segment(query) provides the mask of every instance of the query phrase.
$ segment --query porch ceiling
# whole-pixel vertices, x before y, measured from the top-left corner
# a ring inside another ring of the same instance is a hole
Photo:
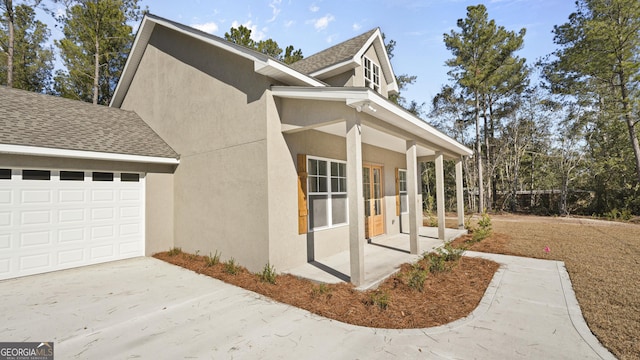
[[[472,155],[473,151],[433,127],[380,95],[367,88],[347,87],[326,87],[322,88],[281,86],[272,86],[271,90],[274,96],[283,99],[280,110],[283,133],[293,133],[312,129],[346,138],[346,128],[345,121],[356,113],[361,123],[362,135],[362,142],[396,152],[406,153],[407,140],[414,141],[417,146],[417,157],[432,157],[438,153],[442,153],[446,159],[460,159],[460,157]]]
[[[376,129],[364,123],[362,125],[362,142],[367,144],[403,154],[406,152],[406,140],[404,139]],[[329,124],[314,128],[315,130],[342,137],[346,136],[346,130],[345,122],[338,122]],[[435,150],[422,146],[417,146],[418,157],[435,155]]]

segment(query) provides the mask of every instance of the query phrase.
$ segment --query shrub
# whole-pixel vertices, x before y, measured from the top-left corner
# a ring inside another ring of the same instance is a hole
[[[377,290],[371,293],[370,292],[369,298],[370,304],[378,306],[381,310],[386,310],[390,302],[390,295],[385,291]]]
[[[170,256],[174,256],[178,255],[182,253],[182,251],[180,247],[173,247],[168,251],[168,255]]]
[[[436,250],[438,254],[442,257],[444,257],[445,261],[450,262],[454,262],[459,260],[462,256],[466,250],[463,248],[456,248],[450,243],[445,243],[443,247]]]
[[[266,282],[271,284],[275,284],[277,275],[275,269],[276,268],[268,263],[264,266],[262,273],[261,272],[260,277],[261,281]]]
[[[430,253],[426,255],[425,259],[427,262],[429,267],[429,271],[433,273],[442,272],[446,270],[447,270],[445,257],[435,253]]]
[[[239,268],[235,261],[233,257],[228,260],[228,261],[224,263],[224,267],[223,271],[228,274],[233,275],[237,274],[239,272]]]
[[[424,283],[427,277],[428,273],[426,270],[422,269],[418,264],[414,264],[411,271],[407,274],[408,278],[408,282],[407,285],[412,289],[421,292],[424,290]]]
[[[478,222],[478,227],[473,230],[473,234],[472,238],[473,242],[479,242],[483,240],[489,236],[492,232],[491,225],[491,219],[485,211]]]
[[[212,256],[210,252],[209,256],[206,256],[205,258],[205,262],[207,267],[211,267],[216,265],[220,262],[220,258],[221,254],[219,254],[217,250],[216,250],[215,254]]]

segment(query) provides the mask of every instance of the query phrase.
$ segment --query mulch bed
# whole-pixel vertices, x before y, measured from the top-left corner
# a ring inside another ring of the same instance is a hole
[[[204,256],[181,253],[171,256],[167,251],[153,255],[159,259],[255,292],[280,302],[295,306],[325,317],[356,325],[379,328],[422,328],[442,325],[467,316],[476,308],[500,264],[484,259],[463,257],[454,264],[449,272],[429,273],[424,283],[424,290],[420,292],[407,286],[407,274],[413,267],[405,263],[398,274],[389,278],[375,290],[361,291],[355,290],[351,284],[319,284],[289,275],[277,275],[276,285],[261,281],[260,276],[240,267],[238,273],[234,275],[226,273],[222,262],[208,267]],[[387,306],[383,309],[380,305],[386,295]],[[377,304],[372,299],[378,299]]]

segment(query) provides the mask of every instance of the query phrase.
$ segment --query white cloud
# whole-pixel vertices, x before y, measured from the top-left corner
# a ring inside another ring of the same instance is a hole
[[[363,27],[360,24],[356,23],[355,22],[352,26],[352,28],[354,31],[358,31]]]
[[[334,16],[330,14],[325,15],[325,16],[318,19],[314,19],[309,22],[312,22],[316,30],[323,30],[327,28],[330,22],[335,20]]]
[[[317,12],[321,9],[315,4],[316,3],[312,4],[309,8],[310,11],[315,13],[316,12]]]
[[[295,24],[295,21],[294,20],[290,20],[286,22],[285,21],[284,25],[287,29],[288,28]]]
[[[237,21],[233,21],[231,27],[236,28],[237,28],[241,25],[251,30],[251,39],[255,41],[260,41],[264,39],[266,35],[264,31],[262,31],[267,28],[263,28],[263,30],[259,30],[257,25],[252,23],[252,19],[242,24]]]
[[[219,28],[217,24],[213,22],[206,22],[208,23],[196,24],[192,24],[191,27],[195,28],[202,31],[212,34],[218,31]]]
[[[271,19],[267,20],[267,22],[271,22],[275,21],[281,10],[278,6],[280,5],[282,0],[272,0],[272,1],[269,5],[269,6],[272,10],[272,13],[273,15]]]

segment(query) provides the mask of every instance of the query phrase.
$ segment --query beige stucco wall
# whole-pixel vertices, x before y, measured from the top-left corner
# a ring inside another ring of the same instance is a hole
[[[237,262],[256,272],[268,261],[268,221],[266,121],[266,92],[272,81],[254,72],[253,63],[236,55],[215,48],[157,25],[122,105],[123,109],[136,111],[182,158],[173,178],[174,230],[174,244],[189,252],[198,251],[202,254],[221,252],[223,260],[234,257]],[[161,223],[165,217],[151,214],[150,223]],[[150,238],[151,242],[162,241]]]
[[[173,235],[174,217],[173,174],[167,174],[147,173],[145,181],[145,215],[146,219],[145,224],[145,255],[150,256],[158,252],[166,251],[174,247]]]

